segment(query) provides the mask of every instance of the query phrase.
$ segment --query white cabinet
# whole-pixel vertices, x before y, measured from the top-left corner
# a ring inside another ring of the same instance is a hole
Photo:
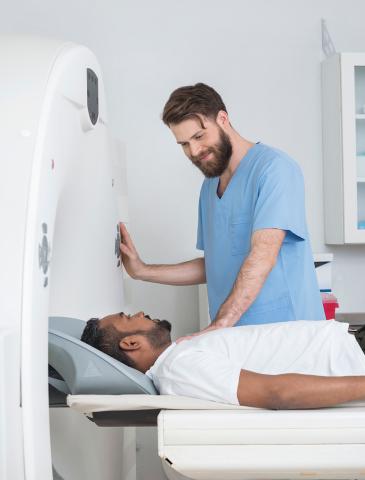
[[[324,176],[325,240],[327,244],[358,244],[365,243],[365,53],[339,53],[325,60],[322,65],[322,103]]]

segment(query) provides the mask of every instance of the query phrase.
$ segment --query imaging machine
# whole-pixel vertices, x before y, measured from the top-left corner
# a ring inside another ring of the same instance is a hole
[[[123,282],[120,271],[118,221],[125,220],[125,166],[109,133],[102,77],[96,58],[87,48],[67,42],[27,36],[0,36],[1,75],[0,80],[0,217],[2,231],[0,249],[0,478],[8,480],[51,480],[52,474],[50,420],[49,406],[68,405],[70,414],[83,418],[77,411],[99,425],[137,426],[158,424],[159,452],[169,478],[180,478],[179,473],[194,479],[296,479],[309,477],[315,479],[365,479],[365,404],[357,403],[313,411],[273,411],[224,405],[181,397],[159,396],[147,377],[113,360],[79,341],[84,319],[124,309]],[[115,448],[124,462],[130,461],[121,445]],[[65,421],[57,428],[68,437]],[[80,457],[80,462],[93,460]]]

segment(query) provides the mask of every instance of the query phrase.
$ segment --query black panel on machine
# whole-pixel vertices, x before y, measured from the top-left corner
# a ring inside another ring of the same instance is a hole
[[[98,119],[99,110],[98,87],[98,77],[92,69],[88,68],[87,71],[87,103],[89,115],[91,121],[94,126]]]

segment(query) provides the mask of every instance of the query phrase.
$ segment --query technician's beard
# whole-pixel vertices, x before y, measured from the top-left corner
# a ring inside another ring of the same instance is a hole
[[[218,126],[219,130],[219,143],[211,147],[209,147],[202,153],[198,156],[194,156],[190,157],[191,161],[198,167],[207,178],[219,177],[225,171],[228,166],[230,159],[232,155],[232,145],[230,140],[227,134]],[[202,161],[201,159],[211,152],[214,156],[214,159],[206,162]]]

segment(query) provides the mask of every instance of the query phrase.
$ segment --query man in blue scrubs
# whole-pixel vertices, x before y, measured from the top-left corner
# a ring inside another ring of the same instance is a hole
[[[231,125],[226,108],[219,94],[209,86],[200,83],[193,86],[181,87],[172,93],[164,108],[163,120],[169,127],[186,155],[202,172],[205,176],[200,195],[197,248],[204,251],[204,257],[173,265],[148,265],[142,262],[125,227],[121,225],[121,249],[123,264],[133,278],[159,283],[175,285],[189,285],[207,282],[210,314],[213,322],[206,330],[239,325],[306,319],[311,320],[324,320],[324,313],[316,277],[305,217],[304,184],[302,174],[297,163],[286,154],[276,149],[260,143],[252,143],[241,136]]]

